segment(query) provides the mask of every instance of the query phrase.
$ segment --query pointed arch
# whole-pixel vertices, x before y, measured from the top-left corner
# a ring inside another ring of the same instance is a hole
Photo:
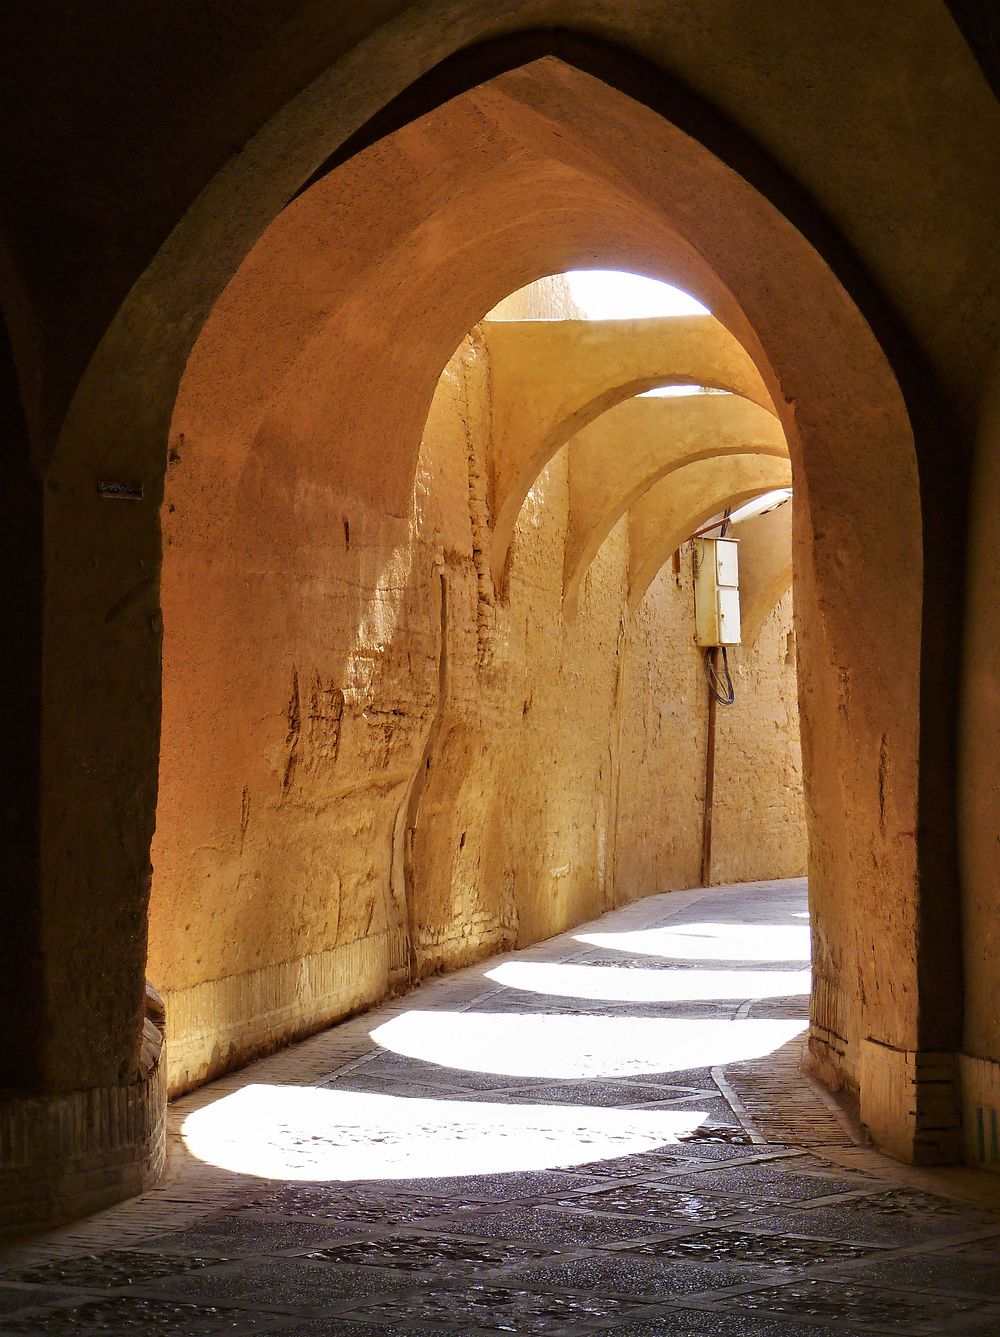
[[[677,282],[705,302],[753,359],[784,428],[796,477],[797,590],[817,947],[813,1051],[828,1080],[861,1087],[862,1113],[876,1136],[904,1156],[917,1154],[922,1094],[915,1055],[948,1049],[956,1023],[957,931],[949,899],[918,878],[918,851],[939,859],[949,840],[922,827],[919,758],[950,746],[930,710],[921,715],[922,522],[915,443],[892,357],[918,381],[898,328],[841,239],[796,187],[723,118],[621,52],[548,33],[509,47],[505,69],[459,94],[452,88],[417,117],[403,109],[395,132],[347,147],[288,205],[290,177],[301,187],[303,153],[289,166],[265,133],[188,214],[122,305],[79,385],[54,454],[46,558],[52,589],[47,647],[46,765],[66,781],[47,816],[53,830],[88,829],[92,840],[76,867],[48,880],[52,918],[102,885],[130,925],[143,923],[158,773],[160,527],[157,513],[170,445],[219,505],[216,533],[232,537],[266,476],[282,469],[290,509],[305,499],[322,516],[324,498],[382,508],[387,532],[401,519],[434,382],[461,337],[501,296],[535,278],[596,259]],[[145,505],[106,524],[93,493],[93,476],[142,480]],[[99,971],[77,1024],[98,1026],[125,1006],[101,986]],[[97,793],[79,759],[100,765],[108,735],[120,740],[106,784]],[[137,929],[127,943],[139,1007],[144,941]],[[252,220],[226,233],[244,198],[253,196]],[[243,555],[267,556],[268,535],[255,534]],[[290,606],[290,636],[314,611]],[[223,608],[239,592],[235,579],[217,589]],[[208,205],[217,185],[228,202],[214,219]],[[109,1049],[94,1060],[103,1073],[121,1061]],[[168,604],[180,583],[167,569],[163,589]],[[909,1104],[888,1096],[903,1085]],[[934,942],[933,978],[924,956]]]

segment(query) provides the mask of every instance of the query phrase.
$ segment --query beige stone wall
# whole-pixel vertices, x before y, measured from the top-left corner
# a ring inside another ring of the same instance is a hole
[[[490,377],[485,342],[474,330],[444,371],[428,417],[409,514],[387,518],[339,496],[317,453],[243,460],[238,472],[214,457],[210,443],[178,435],[165,506],[165,703],[148,972],[167,1002],[171,1090],[182,1090],[248,1057],[327,1024],[423,974],[551,935],[623,900],[699,881],[707,698],[699,651],[694,645],[690,555],[676,578],[669,563],[635,612],[627,611],[628,526],[619,523],[589,570],[574,618],[562,616],[563,564],[569,493],[565,447],[538,478],[520,515],[503,589],[495,590],[489,564]],[[719,730],[717,881],[804,872],[794,671],[784,656],[792,612],[786,599],[737,670],[739,702]]]
[[[700,884],[707,727],[707,689],[701,665],[701,653],[693,642],[693,579],[690,555],[684,551],[677,576],[668,561],[633,614],[628,630],[624,660],[621,723],[622,738],[617,853],[619,900],[663,890]]]
[[[572,297],[568,280],[564,274],[554,274],[538,280],[508,295],[489,312],[486,319],[492,321],[556,320],[584,318]]]
[[[802,763],[799,743],[795,637],[792,622],[792,596],[789,590],[765,620],[754,643],[729,652],[736,697],[733,707],[719,709],[716,748],[715,809],[713,827],[713,882],[724,883],[753,880],[764,876],[778,878],[801,876],[806,872],[805,840],[802,825]]]

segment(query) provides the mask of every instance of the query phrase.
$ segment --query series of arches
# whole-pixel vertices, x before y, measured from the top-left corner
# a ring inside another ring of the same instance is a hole
[[[684,384],[724,390],[773,411],[770,397],[750,356],[721,323],[708,315],[662,318],[652,327],[649,321],[603,321],[592,327],[575,328],[568,322],[502,323],[490,326],[488,337],[494,388],[499,411],[495,428],[494,489],[497,499],[492,558],[495,573],[504,567],[516,517],[534,478],[558,449],[615,406],[655,388]],[[573,378],[564,375],[568,357],[572,358]]]
[[[704,302],[752,355],[778,411],[797,479],[797,556],[799,605],[818,600],[823,613],[800,638],[800,672],[813,707],[803,723],[817,789],[837,795],[810,812],[813,886],[819,920],[829,894],[831,931],[843,944],[817,960],[818,976],[838,976],[855,953],[854,911],[863,904],[873,938],[903,963],[891,988],[868,952],[852,962],[865,978],[866,1007],[878,1014],[892,1052],[917,1021],[913,931],[919,911],[913,843],[882,841],[871,755],[891,754],[882,803],[895,830],[916,830],[916,725],[919,683],[868,652],[873,644],[892,644],[894,665],[919,660],[919,603],[902,592],[920,577],[918,492],[912,437],[896,381],[868,326],[805,239],[739,177],[648,109],[564,63],[540,59],[454,101],[359,154],[307,190],[272,224],[214,309],[189,360],[170,435],[224,452],[246,491],[240,506],[253,506],[256,471],[282,469],[289,498],[296,492],[288,467],[291,447],[336,481],[338,506],[379,505],[391,527],[406,510],[417,447],[440,369],[465,331],[502,296],[534,278],[604,256],[614,267],[639,269],[677,281]],[[849,1029],[859,1001],[852,990],[828,1028],[839,1036]],[[871,589],[893,589],[892,601],[869,598]],[[774,266],[774,282],[761,282],[761,262]],[[744,224],[736,238],[728,222],[735,210]],[[599,169],[600,144],[615,146]],[[711,173],[711,191],[698,180],[700,170]],[[392,211],[371,207],[392,195]],[[892,885],[892,897],[871,892]]]
[[[204,714],[194,680],[215,641],[246,650],[239,711],[253,713],[256,685],[325,612],[303,580],[293,601],[264,591],[271,560],[297,526],[324,537],[301,560],[363,570],[349,618],[391,617],[398,537],[407,528],[420,439],[441,371],[464,334],[505,294],[541,276],[595,263],[664,277],[705,302],[732,357],[732,389],[777,416],[796,484],[793,539],[814,936],[813,1059],[826,1081],[858,1091],[862,1115],[880,1144],[906,1158],[955,1155],[962,1000],[954,808],[956,678],[940,651],[956,632],[960,566],[945,564],[965,477],[948,448],[957,421],[970,430],[988,341],[955,340],[969,304],[944,312],[938,280],[913,278],[927,242],[918,229],[887,252],[818,176],[823,164],[782,125],[784,102],[738,130],[738,100],[717,89],[720,113],[614,47],[552,31],[459,51],[489,28],[471,9],[446,30],[433,7],[372,32],[281,110],[217,170],[110,312],[95,313],[100,341],[66,331],[61,363],[48,367],[8,283],[5,312],[23,387],[34,468],[44,479],[44,599],[39,654],[38,914],[20,916],[15,950],[34,963],[24,987],[46,1019],[30,1049],[7,1054],[7,1086],[55,1103],[75,1092],[135,1092],[142,1054],[150,845],[180,819],[168,787],[212,735],[240,731]],[[318,681],[295,676],[273,744],[295,752],[288,782],[341,740],[334,668]],[[113,1197],[158,1171],[163,1123],[139,1117],[112,1149],[123,1174],[103,1192]],[[968,145],[961,116],[899,139],[915,164],[957,136],[977,161],[952,182],[951,200],[972,202],[988,148]],[[930,23],[921,36],[962,70],[952,96],[964,106],[980,105],[957,35]],[[844,42],[861,47],[874,18],[861,5],[838,37],[816,25],[801,51],[823,48],[831,69]],[[990,228],[983,212],[974,234],[949,237],[956,264],[939,252],[938,275],[975,268]],[[790,476],[781,457],[757,452],[745,488],[714,493],[710,508]],[[208,608],[184,575],[223,551],[240,559],[219,573]],[[15,1172],[48,1186],[65,1171],[65,1149],[54,1144]],[[171,481],[197,460],[199,504],[171,513]],[[167,662],[185,665],[160,725],[162,616],[168,628]],[[500,490],[515,498],[530,467],[513,448],[501,458]],[[649,552],[679,540],[649,490]],[[924,173],[899,169],[894,200],[904,212]],[[304,848],[302,822],[270,849],[281,860]],[[647,367],[613,393],[659,383],[663,368]],[[711,58],[719,68],[738,33],[714,32]],[[634,29],[660,53],[651,15],[642,9]],[[788,150],[780,169],[757,148],[753,136]],[[967,1042],[987,1062],[992,1051],[988,1025]],[[812,94],[833,118],[837,100],[832,82]],[[266,489],[271,525],[255,532],[252,518]],[[503,564],[501,526],[491,535],[494,572]],[[395,802],[359,841],[394,824]],[[596,395],[562,418],[580,427]],[[418,758],[427,740],[416,727],[406,746]],[[984,856],[970,836],[965,859],[978,868]],[[258,911],[241,902],[249,941]],[[162,1101],[155,1083],[135,1100]],[[709,478],[713,461],[685,464]],[[329,645],[332,665],[351,647]]]

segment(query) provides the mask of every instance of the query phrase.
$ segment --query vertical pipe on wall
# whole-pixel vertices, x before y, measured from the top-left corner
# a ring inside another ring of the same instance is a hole
[[[712,837],[714,798],[717,698],[711,682],[717,677],[719,649],[714,646],[709,652],[711,667],[708,696],[708,714],[703,824],[701,880],[703,886],[709,886],[711,882],[712,864]]]

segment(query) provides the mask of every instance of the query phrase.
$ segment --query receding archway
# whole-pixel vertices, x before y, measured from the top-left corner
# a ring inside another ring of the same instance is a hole
[[[493,322],[485,328],[499,413],[495,426],[496,450],[493,467],[494,517],[492,551],[493,572],[498,578],[506,562],[514,523],[528,490],[538,473],[567,441],[622,402],[658,387],[691,384],[727,391],[773,412],[772,400],[751,357],[735,337],[710,314],[648,320],[603,320],[596,324],[569,322]]]
[[[566,542],[564,595],[568,613],[575,607],[580,585],[599,548],[620,518],[662,479],[700,461],[746,455],[787,459],[787,447],[780,427],[772,414],[737,396],[694,395],[667,399],[641,397],[628,401],[602,415],[570,441],[567,448],[571,482],[570,514]]]
[[[942,1047],[918,1003],[920,898],[912,836],[916,829],[919,674],[890,672],[872,646],[893,646],[893,665],[920,663],[920,513],[912,438],[895,378],[870,329],[825,262],[786,218],[732,170],[649,109],[564,63],[543,59],[443,106],[324,176],[276,220],[211,313],[187,368],[170,435],[174,472],[206,501],[165,524],[166,541],[185,549],[188,573],[222,541],[241,560],[214,585],[218,622],[185,598],[182,568],[163,581],[168,628],[185,665],[210,654],[205,642],[247,650],[246,571],[265,580],[281,529],[315,532],[331,566],[367,561],[368,586],[350,609],[354,621],[391,619],[399,574],[390,558],[411,519],[407,509],[420,433],[440,370],[463,334],[506,290],[593,257],[667,276],[702,296],[752,356],[779,412],[797,475],[798,581],[818,952],[814,1044],[831,1080],[861,1084],[863,1108],[877,1135],[903,1154],[912,1154],[916,1126],[900,1129],[889,1092],[919,1048]],[[274,588],[259,610],[282,625],[283,714],[273,710],[274,680],[259,694],[268,656],[235,655],[247,669],[240,712],[258,699],[292,787],[331,749],[345,747],[343,717],[328,680],[287,674],[287,649],[317,616],[312,594],[290,603]],[[168,691],[164,738],[163,792],[158,866],[179,865],[200,845],[167,852],[181,812],[208,782],[192,747],[203,696],[187,720]],[[92,468],[103,376],[95,372],[72,417],[60,462],[67,482]],[[216,787],[224,865],[242,830],[243,806],[231,804],[235,765]],[[87,569],[94,538],[67,525],[49,553],[54,566]],[[140,736],[122,769],[132,792],[151,793],[149,738]],[[157,667],[135,629],[125,657],[155,691]],[[201,714],[220,742],[239,729],[237,714]],[[155,555],[156,532],[140,530],[133,545]],[[267,534],[256,525],[265,496],[276,527]],[[389,804],[365,836],[379,837],[394,806]],[[73,654],[69,642],[52,650],[57,670]],[[153,432],[147,445],[154,465],[163,439]],[[433,165],[416,178],[414,157]],[[341,665],[352,646],[333,646]],[[407,750],[419,760],[419,730]],[[214,685],[233,700],[227,677]],[[83,729],[102,727],[101,711]]]

